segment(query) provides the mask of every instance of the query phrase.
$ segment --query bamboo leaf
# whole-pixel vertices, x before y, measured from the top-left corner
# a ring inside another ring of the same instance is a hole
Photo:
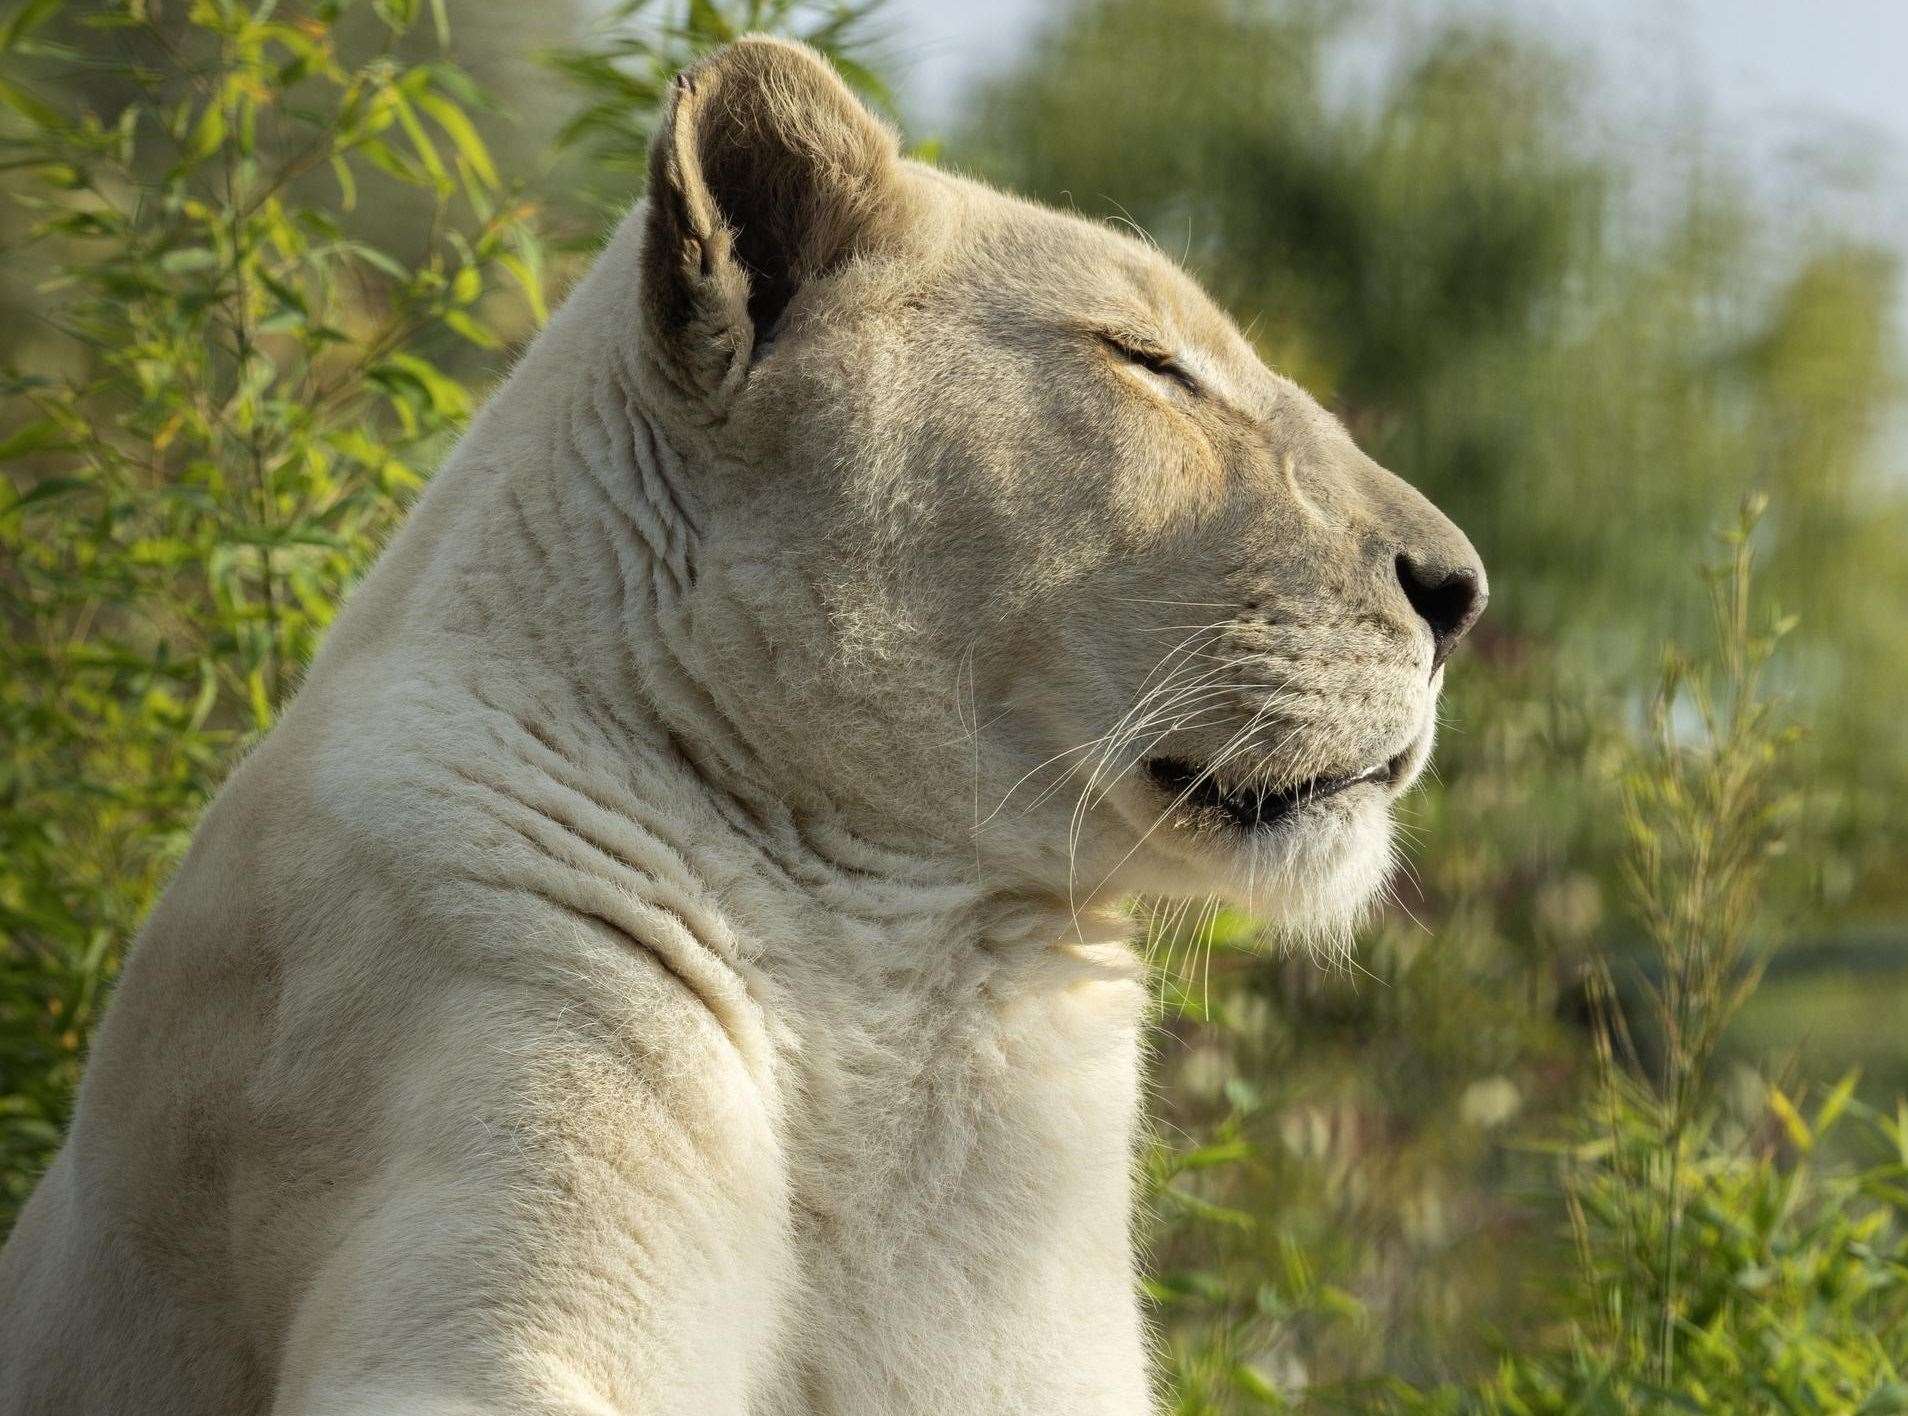
[[[1766,1098],[1769,1108],[1781,1123],[1797,1148],[1806,1152],[1813,1147],[1815,1138],[1807,1123],[1783,1091],[1772,1084],[1767,1091]]]
[[[486,188],[496,189],[501,183],[486,145],[470,120],[456,104],[436,94],[424,92],[417,95],[415,101],[417,106],[432,117],[450,138],[455,148]]]

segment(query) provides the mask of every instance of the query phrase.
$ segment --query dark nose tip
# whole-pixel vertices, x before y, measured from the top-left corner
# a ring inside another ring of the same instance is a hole
[[[1479,572],[1470,568],[1426,567],[1406,552],[1396,556],[1396,575],[1408,601],[1431,630],[1434,643],[1433,671],[1443,664],[1459,640],[1481,614],[1488,598]]]

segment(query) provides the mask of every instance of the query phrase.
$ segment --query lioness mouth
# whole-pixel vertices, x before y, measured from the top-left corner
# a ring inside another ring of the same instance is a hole
[[[1304,808],[1366,783],[1387,783],[1394,780],[1406,757],[1405,753],[1365,772],[1347,776],[1320,776],[1279,788],[1242,785],[1228,787],[1217,781],[1209,770],[1180,758],[1156,757],[1146,763],[1147,772],[1158,787],[1172,797],[1182,811],[1217,819],[1232,828],[1248,832],[1267,830]]]

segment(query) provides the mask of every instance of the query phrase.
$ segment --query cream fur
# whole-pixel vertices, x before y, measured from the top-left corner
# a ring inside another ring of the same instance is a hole
[[[914,164],[806,50],[744,40],[684,81],[658,144],[653,188],[467,435],[339,622],[282,723],[233,775],[137,945],[94,1049],[71,1135],[0,1257],[0,1414],[475,1415],[479,1413],[1142,1413],[1152,1404],[1129,1228],[1144,994],[1122,903],[1139,891],[1240,901],[1295,931],[1338,938],[1388,870],[1388,803],[1424,763],[1439,677],[1393,561],[1475,567],[1464,537],[1253,352],[1189,279],[1140,241]],[[1398,771],[1255,835],[1220,830],[1161,791],[1141,763],[1166,752],[1276,785],[1396,759]],[[1119,354],[1121,343],[1168,352],[1198,385]]]

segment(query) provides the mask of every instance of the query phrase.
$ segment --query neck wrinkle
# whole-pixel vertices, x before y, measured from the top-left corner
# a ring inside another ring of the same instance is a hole
[[[597,636],[600,650],[589,663],[571,665],[580,691],[595,670],[625,702],[649,704],[655,722],[648,746],[662,748],[718,791],[743,798],[757,794],[759,754],[695,669],[687,649],[692,637],[700,509],[682,481],[682,462],[635,396],[619,361],[583,389],[563,413],[559,465],[571,469],[558,491],[573,531],[585,542],[581,573],[585,580],[607,581],[617,609],[614,628]],[[581,598],[585,605],[601,599],[586,587]]]
[[[973,859],[933,838],[910,842],[874,837],[827,801],[792,803],[770,787],[760,748],[700,673],[693,634],[704,513],[682,458],[640,396],[624,350],[558,414],[557,477],[550,491],[572,553],[551,554],[551,536],[540,536],[539,565],[571,582],[580,607],[612,600],[616,618],[593,634],[544,636],[575,702],[627,767],[632,791],[640,796],[643,776],[688,783],[726,827],[721,839],[667,839],[672,823],[641,807],[629,811],[644,831],[663,837],[732,923],[755,940],[837,920],[893,966],[915,963],[880,945],[905,939],[919,950],[1015,953],[1080,947],[1078,925],[1065,901],[991,886],[976,876]],[[1096,939],[1130,938],[1129,922],[1090,931]],[[520,513],[526,536],[538,529]]]
[[[653,758],[669,774],[693,778],[727,825],[784,884],[837,910],[891,922],[922,910],[962,910],[982,893],[931,850],[910,851],[870,839],[830,807],[790,803],[770,787],[760,748],[705,681],[692,648],[702,509],[688,484],[686,464],[638,396],[624,355],[580,393],[561,415],[558,465],[572,469],[557,482],[558,513],[583,552],[563,559],[539,553],[538,564],[563,568],[585,605],[608,588],[618,606],[614,627],[591,641],[556,643],[570,689],[588,716],[624,750]]]

